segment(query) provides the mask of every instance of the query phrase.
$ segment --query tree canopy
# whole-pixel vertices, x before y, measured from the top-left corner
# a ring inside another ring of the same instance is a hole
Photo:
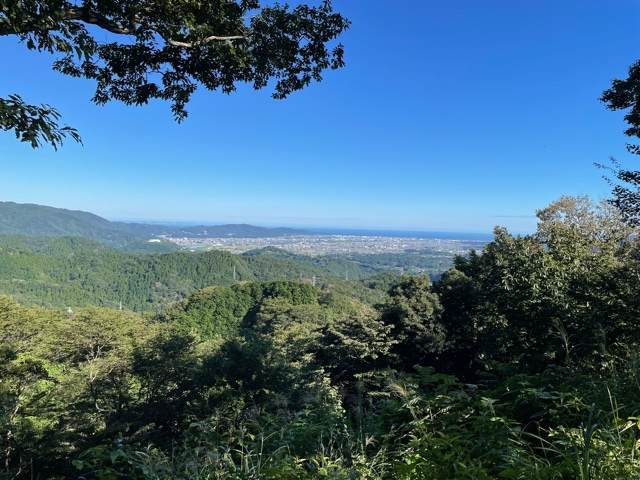
[[[199,84],[209,90],[232,94],[240,83],[248,83],[258,90],[273,84],[273,98],[282,99],[316,81],[320,81],[325,70],[344,66],[344,50],[341,44],[332,42],[349,27],[349,21],[333,10],[330,0],[325,0],[319,6],[275,4],[256,0],[142,0],[138,1],[0,0],[0,36],[13,36],[27,49],[55,54],[53,68],[63,74],[95,81],[96,89],[93,101],[100,105],[116,99],[128,105],[142,105],[156,99],[169,101],[174,116],[179,122],[187,116],[186,105]],[[19,139],[36,147],[47,143],[57,148],[66,137],[80,139],[77,130],[60,124],[57,109],[47,105],[30,105],[17,94],[0,99],[0,129],[14,132]]]

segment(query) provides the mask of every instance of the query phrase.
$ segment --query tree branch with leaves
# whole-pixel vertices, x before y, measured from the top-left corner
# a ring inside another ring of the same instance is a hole
[[[628,126],[624,133],[630,137],[640,138],[640,61],[636,61],[629,69],[627,79],[613,79],[611,87],[604,92],[601,99],[610,110],[621,110],[626,111],[624,118]],[[616,180],[612,182],[613,197],[612,202],[622,213],[627,222],[636,226],[640,226],[640,171],[623,168],[620,162],[614,159],[611,169]],[[634,144],[628,144],[627,149],[631,154],[640,155],[640,145]]]
[[[321,79],[325,70],[341,68],[344,64],[344,48],[336,39],[349,27],[349,21],[333,10],[330,1],[324,1],[317,6],[276,4],[262,5],[259,0],[111,0],[107,1],[93,0],[74,1],[60,0],[0,0],[0,36],[13,36],[28,49],[55,55],[54,70],[73,77],[93,80],[97,86],[92,100],[99,105],[116,99],[127,105],[143,105],[155,99],[168,101],[176,121],[183,121],[187,115],[186,106],[198,86],[228,94],[234,92],[240,83],[247,83],[257,90],[273,85],[273,98],[283,99]],[[27,105],[17,94],[0,100],[0,129],[14,131],[19,139],[38,147],[45,143],[58,147],[67,136],[79,141],[77,130],[58,126],[59,114],[52,107]]]

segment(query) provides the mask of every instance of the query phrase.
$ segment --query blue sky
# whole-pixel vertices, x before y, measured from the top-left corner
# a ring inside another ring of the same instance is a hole
[[[64,77],[50,70],[51,57],[22,49],[13,39],[0,39],[1,58],[0,95],[16,92],[32,103],[48,102],[59,108],[66,122],[80,129],[85,146],[68,143],[57,152],[47,148],[37,151],[15,141],[9,133],[0,134],[0,199],[93,211],[109,218],[221,222],[486,232],[499,223],[519,233],[534,228],[533,212],[563,194],[588,194],[601,199],[608,190],[593,162],[605,162],[610,155],[625,159],[622,114],[607,112],[597,99],[612,78],[623,76],[628,66],[640,56],[640,2],[589,0],[439,0],[335,0],[335,7],[351,19],[353,25],[344,38],[347,66],[285,101],[272,100],[268,91],[255,92],[243,87],[230,96],[200,90],[190,105],[188,120],[179,126],[172,119],[168,106],[160,102],[136,109],[115,103],[100,107],[91,104],[92,82]]]

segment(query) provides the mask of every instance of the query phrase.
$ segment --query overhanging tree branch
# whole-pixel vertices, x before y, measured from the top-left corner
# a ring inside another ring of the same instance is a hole
[[[130,26],[124,26],[113,21],[104,16],[88,10],[80,8],[71,8],[64,11],[61,16],[62,21],[77,21],[96,26],[111,33],[122,35],[135,35],[137,28],[133,22]],[[172,46],[188,48],[205,45],[212,42],[223,41],[246,40],[248,37],[244,35],[209,35],[202,39],[190,42],[172,39],[172,38],[165,39],[166,43]],[[49,21],[50,25],[45,22],[38,22],[38,26],[28,26],[14,27],[7,25],[0,25],[0,36],[5,36],[19,34],[24,34],[32,32],[57,30],[61,28],[61,24]]]
[[[74,20],[78,20],[90,24],[95,25],[114,34],[119,34],[130,35],[135,33],[136,29],[134,24],[127,27],[123,26],[103,15],[83,8],[70,8],[63,13],[63,20],[73,21]]]
[[[333,10],[329,0],[322,1],[318,7],[302,4],[292,7],[276,4],[261,6],[260,0],[186,0],[178,2],[155,0],[97,2],[88,0],[22,0],[18,2],[0,0],[0,36],[14,35],[29,49],[57,54],[53,69],[70,76],[94,80],[97,88],[92,101],[100,105],[115,100],[131,105],[143,105],[154,99],[169,100],[174,117],[179,121],[187,117],[186,106],[198,86],[224,93],[233,93],[239,83],[249,83],[255,90],[274,85],[273,97],[280,100],[316,81],[321,81],[324,70],[341,68],[344,64],[342,45],[331,43],[348,28],[349,22]],[[98,41],[93,26],[112,34]]]

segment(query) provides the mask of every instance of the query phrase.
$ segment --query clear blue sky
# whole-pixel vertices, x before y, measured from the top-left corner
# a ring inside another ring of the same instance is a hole
[[[255,92],[245,88],[230,96],[200,90],[189,107],[190,116],[184,124],[174,124],[167,104],[157,103],[136,109],[114,103],[102,108],[91,104],[92,83],[65,77],[50,71],[50,56],[26,51],[9,38],[0,40],[0,95],[18,91],[30,102],[56,104],[67,122],[82,131],[84,148],[68,142],[58,153],[46,148],[36,152],[12,139],[10,134],[0,134],[0,199],[88,210],[111,218],[387,228],[487,232],[498,223],[520,232],[534,227],[533,212],[563,194],[588,194],[601,199],[608,191],[593,163],[606,161],[610,155],[625,158],[622,114],[607,112],[597,99],[612,77],[623,76],[629,64],[640,57],[640,1],[565,0],[439,0],[335,0],[335,6],[354,22],[345,37],[347,66],[287,100],[273,101],[267,91]]]

